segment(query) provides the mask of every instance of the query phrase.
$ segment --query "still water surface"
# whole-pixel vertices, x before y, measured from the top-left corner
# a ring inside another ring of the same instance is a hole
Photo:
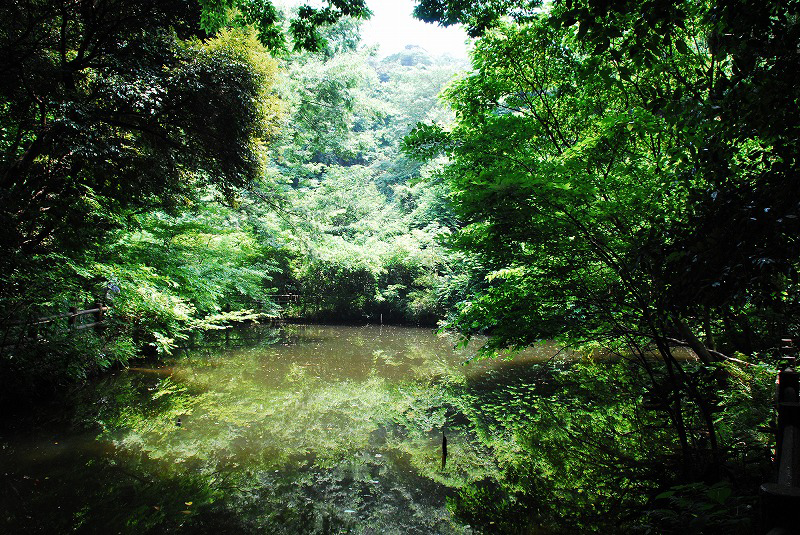
[[[18,533],[162,533],[434,533],[449,534],[472,533],[471,527],[454,519],[446,506],[447,499],[468,483],[499,477],[498,461],[476,434],[474,424],[481,402],[468,388],[503,373],[504,361],[467,362],[476,348],[454,349],[456,339],[424,329],[397,327],[288,326],[282,329],[255,328],[233,334],[226,346],[188,351],[159,368],[130,368],[100,380],[80,392],[66,409],[69,416],[2,439],[0,458],[6,514],[0,526]],[[514,359],[515,367],[553,355],[550,348]],[[447,461],[442,467],[442,437],[447,436]]]

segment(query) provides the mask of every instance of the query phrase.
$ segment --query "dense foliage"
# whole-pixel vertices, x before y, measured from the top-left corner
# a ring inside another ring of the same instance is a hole
[[[443,151],[457,158],[452,170],[461,214],[468,216],[470,225],[462,234],[466,246],[493,260],[497,278],[520,290],[522,280],[534,282],[533,289],[583,300],[580,305],[566,302],[548,312],[536,299],[528,301],[541,317],[532,319],[535,329],[516,329],[503,337],[505,343],[525,343],[566,330],[559,324],[574,329],[623,335],[627,329],[663,337],[675,333],[706,362],[720,358],[708,352],[717,348],[748,353],[774,344],[780,334],[792,332],[791,313],[795,305],[797,204],[794,195],[797,151],[795,135],[797,71],[789,67],[796,58],[797,4],[755,6],[745,2],[695,3],[626,2],[584,5],[566,2],[538,15],[532,8],[513,12],[524,24],[502,25],[483,37],[473,59],[477,72],[448,93],[459,115],[459,124],[448,137],[429,127],[420,128],[409,144],[423,156]],[[420,9],[446,24],[456,20],[468,23],[488,9],[511,9],[507,4],[423,2]],[[653,326],[616,329],[602,323],[611,318],[625,318],[624,312],[596,308],[629,304],[653,317]],[[574,284],[578,286],[546,289],[547,284]],[[767,109],[783,111],[774,121]],[[496,320],[501,310],[487,313]]]
[[[278,62],[271,56],[285,52],[283,24],[291,22],[296,49],[324,47],[318,28],[348,16],[367,16],[363,2],[335,2],[333,7],[272,17],[268,3],[175,1],[135,3],[109,0],[97,2],[13,2],[1,10],[0,142],[2,188],[0,192],[0,328],[2,335],[0,370],[4,384],[16,385],[30,398],[56,384],[82,377],[88,372],[129,358],[141,350],[167,352],[193,328],[217,328],[234,319],[254,318],[253,310],[272,313],[269,281],[281,258],[273,236],[278,230],[262,220],[252,208],[257,199],[269,204],[278,189],[267,174],[268,148],[278,137],[286,107],[276,93]],[[88,308],[96,304],[113,304],[104,336],[65,334],[66,319],[39,325],[37,318],[64,315],[69,307]]]
[[[142,353],[166,354],[187,343],[196,330],[226,328],[233,322],[282,315],[355,321],[435,323],[464,295],[470,265],[462,256],[446,256],[438,240],[457,224],[446,204],[444,184],[426,187],[416,181],[435,172],[437,164],[423,165],[398,153],[399,140],[420,120],[449,120],[436,94],[464,64],[413,47],[380,62],[360,42],[358,21],[368,14],[362,2],[332,2],[328,8],[280,12],[268,2],[178,2],[141,5],[110,1],[59,7],[42,2],[14,4],[3,11],[3,118],[2,263],[0,373],[30,398]],[[38,319],[98,305],[110,305],[103,332],[66,333],[67,318],[40,323]]]
[[[296,58],[288,67],[287,99],[292,110],[283,140],[275,145],[277,172],[292,183],[287,196],[291,212],[288,218],[290,268],[284,289],[301,295],[301,316],[324,319],[417,322],[433,324],[447,312],[462,288],[451,289],[452,279],[461,262],[454,257],[446,258],[438,238],[449,233],[455,222],[445,201],[445,187],[424,185],[418,180],[435,172],[436,164],[424,166],[399,154],[398,143],[417,121],[449,118],[435,97],[460,66],[448,58],[435,58],[414,47],[377,63],[368,52],[345,46],[334,55],[313,55]],[[347,43],[354,40],[340,39],[329,42]]]
[[[417,15],[446,24],[464,22],[479,39],[472,58],[475,72],[449,88],[446,94],[458,117],[454,128],[420,125],[406,141],[407,150],[423,158],[445,153],[452,160],[447,169],[457,214],[465,223],[453,240],[456,248],[480,258],[490,285],[462,304],[454,325],[468,333],[489,333],[489,348],[519,348],[553,337],[599,355],[616,354],[643,368],[641,401],[659,410],[681,455],[667,480],[718,482],[741,451],[764,446],[763,438],[736,439],[722,430],[737,425],[719,415],[733,373],[720,363],[771,363],[782,336],[796,334],[798,248],[796,102],[799,86],[795,65],[798,42],[797,2],[764,5],[746,2],[557,2],[544,8],[522,2],[422,2]],[[681,354],[687,347],[702,365],[698,368]],[[654,430],[641,429],[642,440],[659,440]]]

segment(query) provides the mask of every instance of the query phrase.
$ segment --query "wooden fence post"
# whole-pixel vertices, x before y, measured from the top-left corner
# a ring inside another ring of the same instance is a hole
[[[766,483],[761,485],[762,521],[762,532],[770,535],[785,534],[800,534],[797,518],[797,512],[800,508],[800,374],[795,369],[795,356],[796,350],[791,340],[783,340],[785,345],[781,348],[782,354],[787,355],[788,365],[778,375],[777,407],[778,417],[778,427],[776,435],[776,454],[777,476],[775,483]]]
[[[98,309],[94,314],[94,320],[95,324],[94,329],[96,333],[102,330],[104,326],[103,322],[105,313],[105,309],[102,304],[98,302],[94,302],[91,308]]]

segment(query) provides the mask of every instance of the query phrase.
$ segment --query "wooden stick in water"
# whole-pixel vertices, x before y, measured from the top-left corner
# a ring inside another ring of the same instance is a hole
[[[447,455],[447,441],[446,437],[443,432],[442,439],[442,470],[444,470],[446,465]]]

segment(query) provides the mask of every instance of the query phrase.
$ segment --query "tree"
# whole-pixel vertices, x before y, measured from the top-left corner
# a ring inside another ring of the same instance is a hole
[[[94,249],[108,230],[123,225],[128,214],[156,209],[177,210],[210,183],[230,199],[236,191],[252,186],[263,174],[264,147],[276,134],[281,107],[271,93],[276,65],[251,32],[278,51],[283,38],[282,21],[269,1],[197,2],[193,0],[148,1],[133,4],[117,0],[86,2],[46,2],[34,0],[5,5],[0,13],[0,69],[0,104],[3,110],[0,141],[0,202],[0,241],[3,245],[4,313],[19,314],[19,306],[43,300],[42,292],[52,291],[31,284],[33,270],[57,272],[64,264],[63,257],[74,259]],[[336,0],[323,9],[302,8],[293,24],[297,48],[321,46],[317,28],[345,16],[366,17],[369,13],[362,0]]]
[[[390,322],[434,322],[446,313],[446,304],[458,298],[457,284],[448,284],[452,277],[464,275],[454,262],[447,262],[437,239],[449,231],[436,219],[451,219],[444,198],[446,188],[412,183],[430,170],[399,154],[398,143],[417,121],[429,118],[451,119],[452,115],[438,100],[436,95],[462,64],[449,58],[433,58],[418,48],[409,62],[405,54],[376,61],[373,50],[357,48],[357,21],[343,20],[322,32],[329,45],[318,52],[297,53],[286,61],[286,83],[280,88],[289,116],[280,140],[272,146],[274,175],[291,187],[286,193],[284,233],[280,240],[291,259],[283,277],[276,279],[282,293],[299,293],[304,306],[298,307],[306,317],[342,319],[380,319]]]
[[[223,293],[239,282],[242,289],[257,277],[231,267],[230,279],[204,294],[198,287],[181,295],[169,284],[159,287],[172,273],[153,272],[154,267],[171,267],[150,259],[148,265],[126,271],[133,247],[120,254],[120,233],[145,229],[153,222],[143,215],[158,213],[166,222],[210,193],[215,200],[235,205],[242,190],[262,180],[266,145],[275,137],[281,112],[280,102],[271,91],[278,66],[250,28],[220,29],[213,38],[200,27],[201,7],[195,1],[137,2],[103,0],[92,2],[15,2],[0,10],[0,68],[0,128],[0,244],[0,325],[5,337],[18,321],[65,312],[66,307],[104,299],[110,278],[121,272],[134,275],[120,300],[119,317],[127,320],[126,314],[172,310],[171,317],[210,313]],[[129,344],[133,320],[107,338],[89,340],[86,347],[77,338],[56,334],[34,338],[31,343],[0,347],[0,372],[6,385],[18,385],[28,398],[37,395],[36,383],[51,385],[83,377],[88,370],[130,357],[137,350]],[[156,312],[147,316],[166,338],[174,336]],[[228,261],[259,256],[231,248]],[[138,290],[153,290],[132,308]]]
[[[271,0],[199,0],[202,7],[202,27],[212,33],[229,26],[250,26],[258,28],[260,41],[272,51],[286,51],[286,36],[281,26],[282,16]],[[327,0],[324,7],[315,8],[305,4],[298,9],[296,15],[290,23],[290,33],[293,39],[295,51],[305,50],[317,52],[326,48],[328,43],[322,29],[340,21],[349,19],[367,19],[371,14],[364,0]]]
[[[761,3],[738,0],[699,2],[623,1],[604,2],[560,1],[546,15],[552,25],[574,28],[585,51],[595,57],[600,70],[614,76],[638,96],[642,107],[666,120],[682,136],[686,153],[678,162],[682,182],[692,182],[685,209],[691,214],[690,221],[675,221],[666,240],[657,232],[644,253],[669,289],[669,301],[691,310],[690,316],[706,318],[705,337],[712,349],[717,346],[748,352],[774,343],[779,334],[796,328],[788,319],[796,306],[794,297],[783,295],[796,281],[797,186],[796,173],[797,145],[791,129],[798,119],[792,99],[799,84],[794,55],[798,40],[797,3]],[[512,2],[455,2],[425,0],[417,7],[417,16],[447,25],[458,22],[469,25],[478,36],[508,14],[521,23],[537,13],[536,3]],[[647,70],[670,78],[670,84],[658,84],[642,74]],[[705,354],[697,336],[689,335],[697,352]],[[709,309],[715,310],[718,321],[711,321]],[[771,110],[782,110],[777,118]]]
[[[127,211],[145,211],[157,207],[171,209],[183,204],[199,184],[214,182],[226,194],[251,183],[262,172],[261,144],[275,134],[278,105],[268,92],[275,72],[274,61],[252,49],[247,33],[229,33],[205,44],[188,38],[200,31],[191,25],[200,12],[188,2],[135,4],[111,2],[55,5],[44,3],[17,4],[4,11],[2,37],[3,62],[2,101],[5,108],[2,147],[2,243],[5,250],[3,276],[12,274],[28,257],[55,252],[68,255],[86,250]]]
[[[790,313],[797,301],[794,279],[798,260],[794,226],[797,222],[796,179],[797,145],[788,123],[764,121],[762,98],[795,122],[796,107],[790,101],[798,90],[797,72],[788,67],[798,43],[797,4],[757,6],[742,2],[699,3],[635,2],[561,2],[537,15],[528,4],[421,2],[418,13],[445,23],[487,21],[473,27],[484,34],[472,58],[476,73],[448,90],[459,120],[451,133],[426,125],[407,138],[408,148],[422,157],[444,152],[454,160],[448,170],[458,213],[467,224],[457,236],[457,248],[477,255],[488,268],[489,287],[464,307],[456,325],[468,332],[489,332],[492,347],[523,347],[552,336],[574,344],[598,344],[628,356],[636,355],[653,380],[648,393],[666,410],[681,444],[687,471],[695,448],[706,449],[720,462],[713,418],[713,382],[707,372],[690,373],[676,355],[675,346],[689,346],[705,365],[728,359],[733,351],[765,350],[776,343],[775,334],[794,327]],[[658,377],[650,359],[654,351],[664,360],[666,376]],[[508,13],[521,24],[499,22]],[[479,19],[485,9],[495,10],[489,19]],[[751,336],[757,324],[767,336]]]

